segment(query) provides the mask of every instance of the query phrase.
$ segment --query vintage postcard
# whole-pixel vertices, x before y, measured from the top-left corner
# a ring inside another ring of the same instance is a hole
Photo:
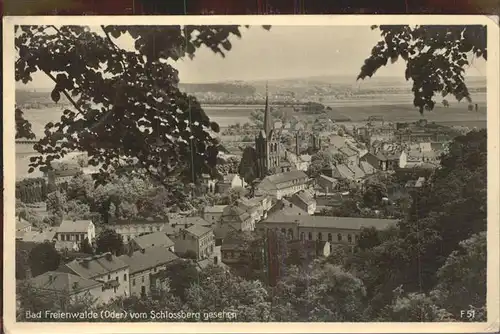
[[[498,18],[481,16],[292,16],[90,17],[4,17],[4,50],[4,323],[7,332],[135,333],[140,332],[204,333],[329,332],[381,333],[388,332],[494,332],[499,330],[499,40]]]

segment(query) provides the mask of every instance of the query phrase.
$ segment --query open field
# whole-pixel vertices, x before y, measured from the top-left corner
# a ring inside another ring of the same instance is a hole
[[[468,112],[466,103],[450,103],[450,108],[445,108],[438,104],[432,112],[425,112],[423,116],[419,114],[418,110],[408,103],[400,104],[369,104],[355,105],[351,104],[342,106],[330,104],[329,106],[333,109],[327,113],[332,118],[350,118],[353,122],[357,122],[365,120],[371,116],[383,116],[384,120],[392,122],[403,121],[414,121],[424,118],[430,121],[450,125],[479,126],[478,124],[485,126],[487,112],[485,102],[478,103],[480,109],[479,112]],[[249,107],[247,106],[211,106],[205,109],[208,116],[222,127],[226,127],[232,124],[250,122],[249,116],[253,110],[263,108],[260,106]],[[39,137],[43,135],[44,127],[47,122],[58,122],[63,111],[59,108],[47,108],[44,110],[39,110],[33,109],[25,110],[25,116],[32,124],[32,128],[35,134]],[[308,115],[297,113],[300,117],[318,117],[315,115]]]

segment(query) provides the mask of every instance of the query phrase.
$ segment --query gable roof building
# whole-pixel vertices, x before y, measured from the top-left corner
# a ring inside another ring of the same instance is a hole
[[[160,232],[156,232],[136,237],[130,242],[136,247],[133,247],[140,250],[145,249],[153,247],[159,247],[170,248],[174,247],[174,242],[167,236],[165,232],[161,231]]]
[[[68,272],[68,271],[81,277],[91,279],[99,279],[113,272],[128,269],[129,265],[110,253],[103,254],[81,259],[76,259],[62,266],[58,271]]]
[[[308,176],[302,171],[293,171],[275,174],[274,175],[266,176],[259,184],[257,188],[260,191],[273,196],[279,199],[285,196],[291,195],[296,192],[306,188],[307,184],[309,180]]]
[[[373,227],[379,230],[392,226],[398,222],[398,220],[392,219],[363,218],[357,217],[343,217],[321,216],[297,216],[278,214],[270,217],[263,222],[263,224],[286,224],[295,225],[298,227],[325,228],[348,230],[359,230],[366,227],[366,228]]]
[[[186,229],[184,229],[186,232],[198,238],[200,238],[209,233],[213,231],[212,229],[204,226],[198,225],[194,225]]]
[[[87,291],[91,289],[101,287],[103,283],[93,280],[85,278],[69,273],[53,271],[50,271],[32,278],[29,280],[29,284],[35,289],[50,292],[72,295]]]
[[[308,215],[308,212],[304,210],[287,199],[283,198],[279,200],[271,207],[271,208],[267,214],[268,217],[274,214],[278,213],[282,213],[288,215]]]
[[[130,275],[134,275],[140,272],[147,270],[170,263],[180,258],[167,248],[160,246],[155,246],[145,249],[136,251],[130,254],[120,256],[118,259],[129,266]]]

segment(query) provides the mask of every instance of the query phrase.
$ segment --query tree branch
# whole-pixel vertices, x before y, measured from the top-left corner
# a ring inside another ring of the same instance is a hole
[[[106,38],[112,46],[120,55],[121,57],[123,54],[123,50],[119,48],[116,44],[111,38],[111,37],[107,31],[106,30],[104,25],[101,25],[100,27],[105,34]],[[123,61],[123,59],[120,59],[120,61],[124,69],[127,69],[128,67]]]
[[[83,114],[82,110],[80,108],[77,103],[73,99],[65,89],[61,90],[61,91],[65,96],[68,100],[68,101],[72,103],[72,104],[75,108],[81,114]],[[42,71],[52,80],[57,84],[57,80],[49,71],[45,70]]]

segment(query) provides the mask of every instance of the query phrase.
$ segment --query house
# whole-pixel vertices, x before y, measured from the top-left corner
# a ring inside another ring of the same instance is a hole
[[[197,216],[192,216],[194,217],[181,217],[171,218],[169,224],[164,226],[164,230],[167,226],[173,226],[171,227],[180,226],[186,228],[196,225],[197,226],[202,226],[210,228],[214,225],[212,222],[206,220],[201,217]]]
[[[243,197],[238,199],[235,203],[238,207],[249,213],[253,221],[256,222],[266,217],[267,211],[271,208],[272,204],[272,200],[270,196],[256,194],[256,196],[249,198]]]
[[[73,220],[75,221],[64,220],[61,224],[57,229],[56,236],[57,240],[62,241],[74,241],[78,243],[82,242],[86,239],[91,243],[95,238],[95,226],[92,221],[88,220]]]
[[[412,149],[408,151],[407,156],[407,162],[410,163],[428,163],[435,164],[439,163],[440,155],[441,154],[431,149],[427,150],[424,150],[420,148],[418,149]],[[401,168],[402,168],[406,167],[406,163],[405,165],[401,166]]]
[[[224,210],[219,225],[218,223],[214,232],[217,239],[224,239],[228,232],[235,230],[238,231],[253,231],[255,227],[255,221],[252,217],[250,213],[236,205],[228,205]]]
[[[201,271],[202,270],[212,265],[220,267],[226,270],[229,270],[229,267],[221,261],[221,257],[215,256],[214,257],[210,259],[210,258],[200,260],[196,262],[197,269]]]
[[[225,193],[231,189],[242,188],[246,187],[246,182],[237,174],[226,174],[228,175],[224,175],[222,180],[220,180],[217,184],[218,192],[221,193]]]
[[[26,220],[20,217],[18,217],[18,219],[16,221],[16,232],[30,232],[32,229],[32,225]]]
[[[374,227],[380,230],[390,227],[397,223],[397,220],[391,219],[383,219],[350,217],[314,216],[294,216],[282,214],[276,214],[259,223],[255,228],[261,233],[266,233],[268,229],[280,231],[288,236],[289,240],[308,240],[327,241],[331,244],[344,244],[354,246],[357,238],[363,227]]]
[[[316,179],[316,185],[318,189],[322,192],[326,194],[333,192],[337,189],[338,181],[337,179],[321,174]]]
[[[158,220],[154,221],[150,220],[117,220],[110,224],[107,224],[106,227],[113,230],[122,237],[124,243],[128,243],[129,241],[142,234],[147,233],[151,233],[155,232],[162,231],[164,227],[164,225],[168,223],[168,220]]]
[[[56,271],[73,274],[86,279],[93,280],[103,283],[100,296],[100,299],[105,303],[109,302],[112,298],[125,297],[129,295],[129,265],[124,262],[109,252],[81,259],[76,259],[61,266]]]
[[[272,175],[266,176],[259,184],[257,188],[261,191],[278,199],[286,196],[293,195],[294,193],[307,188],[309,179],[307,175],[302,171],[292,171],[290,172],[280,173]]]
[[[360,161],[359,164],[360,169],[362,170],[365,175],[369,176],[377,173],[377,169],[372,166],[371,164],[366,161]]]
[[[326,176],[340,180],[346,180],[354,182],[361,182],[366,176],[365,174],[357,165],[349,166],[346,164],[334,164],[332,163],[329,168],[322,169],[322,171]]]
[[[66,241],[54,240],[54,248],[58,251],[79,251],[80,249],[79,243],[75,241]]]
[[[301,190],[290,197],[289,201],[308,213],[309,215],[313,215],[315,213],[316,209],[316,201],[312,192],[308,190]]]
[[[174,250],[174,242],[167,236],[165,232],[161,231],[139,236],[133,239],[129,242],[130,248],[134,250],[134,251],[147,249],[153,247],[163,247],[173,252]]]
[[[221,252],[222,262],[228,265],[238,265],[249,266],[260,263],[264,257],[263,238],[258,234],[251,232],[238,231],[230,233],[221,245]]]
[[[349,167],[355,165],[357,166],[359,163],[359,159],[358,152],[347,146],[345,146],[338,149],[341,154],[345,157],[346,161],[346,163]]]
[[[182,228],[179,232],[175,239],[175,249],[177,254],[185,254],[190,252],[196,255],[197,260],[207,258],[214,252],[215,242],[214,231],[210,228],[198,225],[194,225],[187,228]]]
[[[173,252],[166,247],[160,246],[154,246],[125,254],[118,258],[129,266],[129,272],[130,276],[129,283],[130,288],[129,293],[130,296],[146,296],[150,295],[151,289],[151,285],[150,276],[166,268],[170,264],[179,259]]]
[[[287,150],[286,152],[285,150],[285,157],[294,168],[292,169],[306,172],[311,162],[311,156],[306,154],[302,155],[299,155],[293,152]]]
[[[406,188],[415,189],[421,188],[424,185],[425,181],[425,177],[418,177],[418,179],[414,180],[409,180],[405,185]]]
[[[56,228],[50,228],[41,232],[37,231],[20,232],[20,234],[16,233],[16,238],[17,240],[21,240],[25,242],[41,243],[54,240],[56,235]]]
[[[227,205],[215,205],[213,206],[207,206],[203,208],[203,212],[202,215],[205,220],[214,224],[218,223],[221,220],[223,212]]]
[[[309,213],[298,206],[294,204],[288,200],[284,198],[283,198],[279,200],[278,200],[268,212],[267,214],[268,218],[269,216],[277,213],[281,213],[289,215],[308,215]]]
[[[375,169],[384,171],[393,170],[400,168],[404,168],[406,166],[408,158],[408,154],[403,150],[387,151],[383,151],[381,150],[376,153],[368,153],[361,157],[360,160],[361,162],[365,162],[371,165]]]
[[[205,191],[212,194],[215,193],[216,189],[216,185],[217,181],[216,179],[207,174],[203,174],[202,177],[201,181]]]
[[[74,274],[54,271],[50,271],[32,278],[28,280],[29,286],[39,292],[44,293],[48,293],[52,295],[58,295],[62,297],[60,299],[69,297],[69,301],[81,298],[89,298],[95,300],[95,304],[101,304],[106,302],[107,300],[103,298],[104,283],[92,279],[88,279]]]

